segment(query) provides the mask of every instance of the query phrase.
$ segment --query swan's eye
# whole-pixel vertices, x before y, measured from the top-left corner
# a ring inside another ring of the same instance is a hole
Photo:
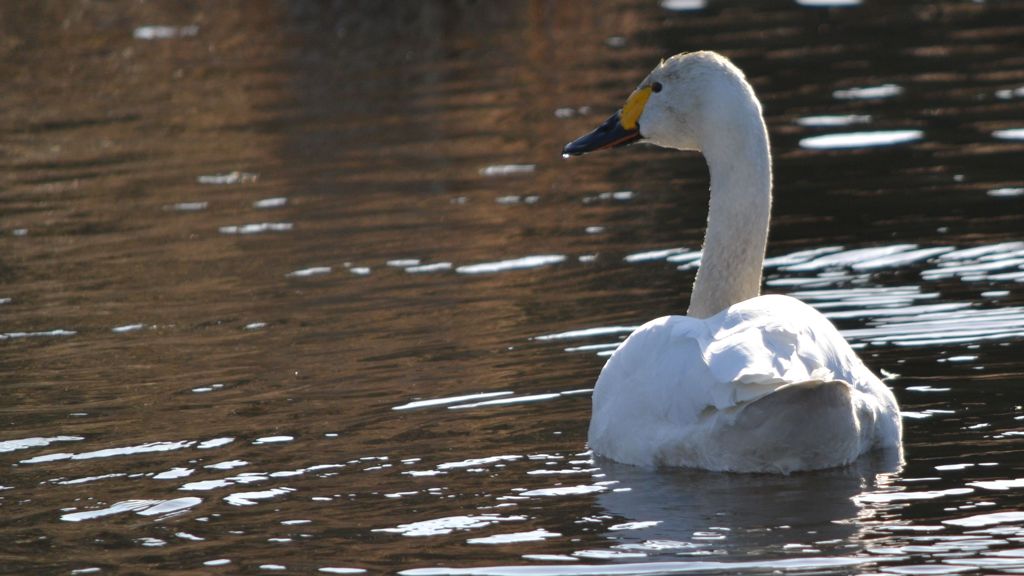
[[[660,92],[663,88],[661,83],[659,82],[654,82],[651,86],[652,92],[656,93]]]

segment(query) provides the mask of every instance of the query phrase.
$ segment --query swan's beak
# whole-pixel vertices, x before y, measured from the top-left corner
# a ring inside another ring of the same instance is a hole
[[[634,127],[630,129],[623,127],[621,119],[622,111],[620,110],[611,116],[603,123],[593,131],[567,144],[563,149],[563,155],[580,155],[594,151],[627,145],[636,141],[641,138],[638,124],[634,123]]]
[[[563,155],[581,155],[588,152],[627,145],[641,139],[639,121],[648,100],[652,92],[652,86],[645,86],[636,90],[631,94],[623,108],[611,116],[601,125],[593,131],[581,137],[566,145],[563,150]]]

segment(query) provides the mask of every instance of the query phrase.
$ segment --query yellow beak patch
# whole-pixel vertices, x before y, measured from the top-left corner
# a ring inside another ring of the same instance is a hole
[[[651,94],[652,88],[648,86],[632,92],[622,110],[620,118],[620,122],[623,128],[629,130],[636,129],[638,121]]]

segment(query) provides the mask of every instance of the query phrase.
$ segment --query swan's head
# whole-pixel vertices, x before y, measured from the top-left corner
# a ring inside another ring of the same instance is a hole
[[[596,129],[566,145],[563,151],[564,155],[581,155],[588,152],[625,145],[640,141],[681,150],[702,150],[715,133],[730,129],[738,121],[745,121],[751,109],[760,117],[760,107],[741,71],[726,58],[713,52],[703,51],[677,55],[659,64],[640,84],[629,97],[623,107]]]

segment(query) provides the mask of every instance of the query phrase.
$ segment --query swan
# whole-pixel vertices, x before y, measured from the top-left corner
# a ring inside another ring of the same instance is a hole
[[[710,172],[709,211],[701,258],[686,316],[670,315],[650,321],[633,332],[608,359],[595,385],[587,443],[595,454],[620,462],[648,467],[669,466],[733,472],[788,473],[845,466],[873,449],[897,449],[902,460],[900,412],[894,394],[868,369],[829,320],[812,307],[785,295],[759,295],[769,225],[772,183],[770,146],[760,103],[740,69],[716,52],[682,53],[660,63],[629,96],[624,106],[596,129],[564,146],[565,157],[638,142],[703,153]]]

